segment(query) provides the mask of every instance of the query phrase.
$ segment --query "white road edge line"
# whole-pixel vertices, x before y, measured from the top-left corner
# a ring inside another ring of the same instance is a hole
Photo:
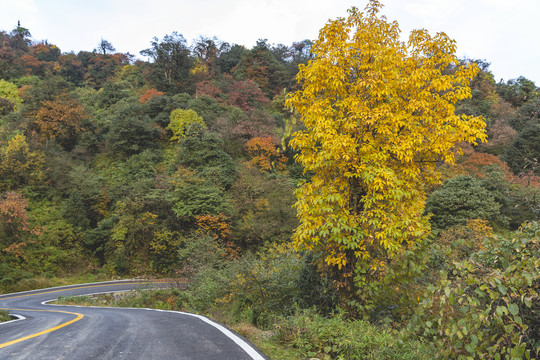
[[[86,306],[74,305],[69,305],[49,304],[50,302],[58,300],[57,298],[41,302],[42,305],[53,306],[66,306],[83,308],[88,307],[115,309],[121,309],[144,310],[164,312],[175,313],[194,317],[214,327],[238,345],[243,350],[255,360],[267,360],[262,356],[251,346],[238,336],[228,329],[221,325],[205,317],[200,315],[177,311],[145,308],[119,307]],[[123,292],[134,291],[132,290],[122,290],[118,291],[111,291],[77,295],[74,296],[85,296]]]
[[[21,315],[15,314],[10,313],[9,315],[13,317],[15,317],[17,318],[9,321],[4,322],[0,322],[0,326],[6,324],[22,320],[26,319],[25,317]]]

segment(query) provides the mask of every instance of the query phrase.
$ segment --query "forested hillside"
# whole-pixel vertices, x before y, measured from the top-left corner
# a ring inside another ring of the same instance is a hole
[[[455,165],[441,160],[433,163],[442,178],[426,188],[425,212],[428,232],[396,253],[371,252],[367,263],[351,268],[339,256],[316,238],[319,245],[292,247],[293,234],[299,223],[295,195],[306,196],[301,186],[317,176],[295,160],[302,146],[289,146],[295,132],[307,130],[299,115],[286,105],[287,94],[299,91],[307,80],[297,83],[298,68],[316,58],[309,40],[281,46],[261,40],[251,49],[214,38],[199,38],[188,42],[179,32],[153,39],[139,56],[118,53],[107,40],[96,41],[96,48],[67,54],[52,43],[32,38],[28,28],[0,32],[0,290],[4,292],[31,287],[32,279],[89,275],[108,277],[158,276],[190,278],[192,291],[168,302],[169,306],[209,313],[218,308],[232,319],[275,330],[279,340],[307,357],[356,358],[354,339],[348,348],[338,335],[341,328],[364,319],[392,331],[407,330],[406,340],[430,345],[420,350],[445,358],[501,354],[503,358],[537,357],[540,347],[539,278],[540,148],[540,89],[526,77],[496,82],[487,61],[460,59],[460,65],[475,64],[479,70],[470,84],[472,97],[457,102],[454,113],[484,117],[488,141],[472,144],[461,143],[453,149]],[[392,352],[378,358],[403,358],[414,350],[395,343]],[[329,325],[321,319],[339,309],[339,314],[324,319],[341,321]],[[449,64],[445,74],[455,74],[459,67]],[[323,326],[310,330],[318,320]]]
[[[273,46],[262,40],[252,50],[211,39],[198,39],[190,46],[180,34],[175,33],[153,41],[143,54],[150,56],[152,62],[136,61],[128,54],[111,53],[113,46],[104,39],[94,51],[64,54],[55,46],[46,42],[31,41],[29,30],[18,28],[11,32],[1,34],[0,75],[1,117],[2,262],[3,269],[2,286],[7,287],[26,277],[44,273],[57,274],[66,271],[103,271],[119,274],[174,273],[180,270],[177,254],[188,238],[210,236],[228,248],[228,256],[234,258],[267,244],[287,242],[295,223],[293,190],[302,170],[294,166],[293,156],[281,147],[284,126],[289,114],[284,108],[285,89],[293,86],[298,64],[308,61],[310,42],[306,41],[289,46]]]

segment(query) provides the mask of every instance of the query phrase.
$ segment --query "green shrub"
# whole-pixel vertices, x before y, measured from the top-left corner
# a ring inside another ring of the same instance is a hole
[[[432,195],[427,199],[425,209],[426,213],[432,214],[430,221],[436,228],[442,229],[457,225],[464,225],[470,219],[474,219],[495,220],[499,215],[500,204],[496,202],[494,196],[482,186],[481,182],[472,177],[468,176],[459,176],[445,181],[441,187],[434,191]]]
[[[427,351],[427,347],[416,341],[410,340],[402,341],[396,331],[375,326],[364,320],[348,320],[342,312],[336,313],[329,317],[320,316],[314,309],[300,311],[294,316],[282,318],[275,324],[276,339],[285,344],[297,348],[303,358],[316,357],[323,359],[375,359],[379,360],[386,359],[392,360],[405,359],[415,360],[433,358]]]
[[[392,256],[384,254],[374,257],[371,262],[359,261],[356,265],[354,277],[354,282],[356,293],[356,298],[352,298],[347,301],[348,310],[374,322],[380,322],[399,321],[409,317],[418,303],[418,299],[422,292],[425,279],[427,258],[425,254],[432,240],[431,236],[421,241],[404,246]]]
[[[30,278],[35,275],[32,273],[11,265],[3,261],[3,258],[1,263],[0,261],[0,292],[2,293],[9,292],[13,287],[16,284],[21,280]]]
[[[223,251],[223,247],[218,247],[209,239],[199,238],[187,243],[186,248],[181,251],[181,257],[188,268],[192,268],[196,274],[192,280],[189,290],[193,308],[199,312],[212,312],[217,309],[232,322],[248,322],[263,328],[269,328],[277,316],[291,315],[298,307],[317,306],[325,313],[334,309],[337,298],[330,280],[321,277],[313,267],[309,258],[300,256],[292,251],[289,246],[276,245],[256,255],[248,253],[233,262],[224,262],[219,254]],[[196,264],[208,264],[203,266]]]
[[[315,258],[312,253],[307,252],[301,257],[302,265],[296,276],[293,287],[297,293],[295,299],[295,303],[301,308],[309,308],[316,307],[321,314],[328,314],[336,309],[338,302],[338,294],[333,282],[327,275],[319,271],[317,265]]]
[[[191,235],[184,240],[182,246],[178,251],[177,257],[179,266],[185,275],[189,277],[195,276],[205,269],[209,269],[211,271],[216,271],[223,268],[225,265],[225,258],[226,252],[224,246],[207,234],[192,233]],[[198,278],[194,277],[193,281],[196,282]]]
[[[219,305],[219,299],[225,298],[229,293],[230,283],[234,276],[234,271],[231,266],[219,269],[214,269],[210,267],[205,268],[200,271],[190,284],[189,289],[191,300],[191,305],[193,310],[200,313],[207,313],[212,311],[217,303]],[[221,310],[226,312],[226,309]]]
[[[540,304],[538,300],[540,289],[540,225],[537,221],[524,225],[514,238],[487,237],[475,252],[463,260],[457,260],[452,263],[448,272],[442,271],[438,282],[428,286],[424,299],[408,326],[409,334],[427,340],[440,358],[465,359],[527,359],[538,358],[540,351]]]
[[[194,311],[201,312],[207,312],[211,310],[216,303],[217,299],[221,298],[227,293],[230,283],[234,277],[236,272],[233,263],[226,263],[225,258],[226,252],[224,246],[206,234],[200,234],[194,233],[185,239],[182,247],[178,252],[178,264],[185,276],[191,278],[189,289],[190,303]]]
[[[238,272],[231,283],[229,296],[221,301],[230,301],[237,306],[236,312],[246,320],[260,327],[267,328],[275,316],[293,313],[295,304],[299,300],[300,294],[296,286],[298,275],[303,267],[303,263],[299,256],[286,247],[277,245],[258,256],[250,255],[243,258],[238,264]]]

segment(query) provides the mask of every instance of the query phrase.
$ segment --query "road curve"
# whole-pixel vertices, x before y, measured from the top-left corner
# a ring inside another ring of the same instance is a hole
[[[110,308],[49,305],[45,303],[61,296],[70,296],[119,291],[152,286],[164,286],[164,284],[151,284],[138,281],[115,281],[53,288],[10,294],[0,295],[0,309],[9,310],[11,314],[17,314],[20,319],[0,324],[0,359],[27,360],[35,359],[44,360],[98,360],[118,359],[165,360],[169,359],[234,360],[257,360],[268,359],[263,353],[247,341],[223,326],[203,316],[179,312],[145,309],[123,308]]]

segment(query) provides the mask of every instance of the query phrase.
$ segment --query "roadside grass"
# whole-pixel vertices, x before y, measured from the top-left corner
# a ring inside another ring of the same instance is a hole
[[[49,303],[53,304],[72,305],[93,306],[97,306],[94,301],[94,300],[89,297],[91,296],[59,296],[57,300]]]
[[[3,322],[12,320],[12,319],[8,312],[0,310],[0,322]]]
[[[234,331],[249,340],[272,360],[288,360],[299,359],[301,358],[299,350],[285,345],[275,340],[274,333],[273,331],[266,331],[259,329],[252,324],[244,323],[237,324],[228,324],[227,326]]]

